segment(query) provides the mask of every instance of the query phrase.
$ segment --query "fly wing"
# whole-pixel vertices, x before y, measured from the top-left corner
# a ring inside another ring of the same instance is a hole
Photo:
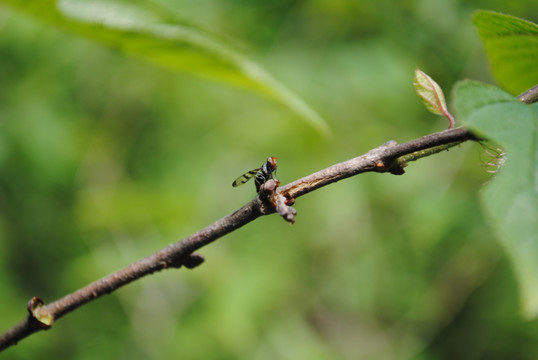
[[[232,184],[233,187],[236,187],[242,185],[248,181],[257,174],[260,169],[261,168],[256,168],[258,169],[254,169],[242,175],[235,180]]]

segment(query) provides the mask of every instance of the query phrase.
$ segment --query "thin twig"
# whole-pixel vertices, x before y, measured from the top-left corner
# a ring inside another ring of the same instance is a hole
[[[108,294],[129,283],[144,276],[169,268],[178,268],[182,266],[192,268],[202,263],[204,258],[192,252],[239,228],[260,216],[274,213],[278,206],[271,206],[259,196],[235,212],[222,218],[204,229],[181,241],[174,243],[155,253],[134,263],[83,288],[47,305],[37,306],[40,316],[31,313],[19,323],[0,336],[0,350],[15,344],[22,339],[37,331],[49,328],[52,323],[71,311],[103,295]],[[400,156],[431,147],[459,141],[474,139],[473,135],[463,128],[456,128],[433,134],[402,144],[390,142],[372,150],[364,155],[330,167],[277,189],[273,195],[280,196],[284,195],[284,199],[293,199],[333,182],[368,171],[402,173],[393,167],[398,166],[395,160]],[[43,316],[52,320],[50,324],[44,324],[40,320]],[[292,217],[287,221],[292,221],[295,214],[293,210],[285,215]],[[281,209],[288,200],[280,200],[278,205]]]
[[[465,128],[455,128],[428,135],[402,144],[391,141],[376,148],[359,157],[334,165],[278,188],[273,182],[266,195],[257,197],[233,213],[226,216],[200,231],[181,241],[172,244],[155,253],[136,262],[81,289],[47,305],[42,305],[42,301],[36,297],[32,298],[28,305],[30,314],[0,336],[0,351],[38,331],[50,328],[55,320],[85,304],[97,298],[110,293],[133,281],[156,272],[169,268],[178,268],[182,266],[193,268],[201,264],[204,260],[202,256],[192,253],[202,247],[262,216],[278,211],[287,221],[293,222],[296,212],[290,205],[299,197],[329,184],[365,172],[387,172],[398,175],[403,174],[404,162],[398,159],[407,156],[410,161],[434,153],[441,147],[447,148],[469,140],[479,140]],[[521,101],[529,104],[538,101],[538,85],[518,97]]]
[[[532,104],[538,102],[538,84],[532,88],[519,95],[518,98],[521,101],[527,104]]]
[[[55,321],[69,312],[103,295],[108,294],[129,283],[144,276],[169,268],[178,268],[182,266],[193,268],[201,264],[205,260],[199,255],[192,253],[196,250],[261,216],[263,207],[259,199],[256,198],[235,212],[226,216],[200,231],[181,241],[174,243],[151,255],[136,262],[121,270],[102,278],[71,294],[40,308],[41,313],[45,312]],[[31,313],[19,323],[0,336],[0,351],[14,344],[37,331],[47,329],[51,327],[43,324]]]
[[[329,184],[361,173],[370,171],[381,172],[389,172],[397,175],[403,174],[403,170],[396,160],[402,156],[414,153],[423,150],[449,144],[455,145],[467,140],[476,140],[476,137],[465,128],[454,128],[431,134],[423,137],[403,144],[398,144],[393,140],[376,148],[363,155],[329,167],[313,174],[309,175],[277,189],[277,193],[289,194],[292,198],[297,198],[307,193]]]

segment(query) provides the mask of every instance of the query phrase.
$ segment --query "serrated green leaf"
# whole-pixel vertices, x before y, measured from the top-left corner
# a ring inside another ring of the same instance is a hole
[[[429,111],[435,114],[442,115],[448,118],[450,122],[450,127],[454,126],[454,120],[448,110],[444,94],[440,86],[428,75],[416,67],[414,78],[414,86],[417,93]]]
[[[0,2],[69,30],[98,41],[127,53],[151,62],[161,67],[175,71],[187,73],[241,87],[265,96],[287,107],[325,135],[331,134],[328,125],[314,110],[257,64],[242,54],[226,40],[213,33],[180,18],[176,15],[144,0],[125,1],[77,0],[0,0]]]
[[[489,11],[479,11],[473,16],[473,21],[485,46],[493,74],[501,86],[514,95],[518,94],[532,87],[538,83],[538,25],[528,21],[511,16]]]
[[[514,268],[519,285],[523,316],[534,319],[538,314],[538,116],[538,104],[530,105],[524,104],[509,94],[495,87],[475,82],[463,82],[458,85],[455,93],[458,112],[466,126],[480,135],[497,143],[505,149],[503,165],[481,193],[484,210],[490,220],[496,234],[508,255]]]

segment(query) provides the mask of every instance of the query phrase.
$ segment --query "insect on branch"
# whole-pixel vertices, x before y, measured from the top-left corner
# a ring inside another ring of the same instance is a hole
[[[245,225],[263,215],[278,213],[287,221],[293,223],[297,212],[292,206],[297,198],[327,185],[364,172],[384,172],[399,175],[404,173],[405,162],[398,160],[403,156],[441,146],[453,146],[468,140],[479,140],[465,128],[455,128],[432,134],[401,144],[391,141],[369,151],[363,155],[329,167],[280,187],[275,175],[277,159],[271,156],[260,168],[249,171],[234,181],[233,186],[241,185],[254,176],[258,196],[239,209],[183,240],[173,243],[151,255],[137,261],[121,270],[100,279],[56,301],[46,304],[36,297],[32,304],[30,313],[19,323],[0,335],[0,350],[7,348],[35,332],[51,327],[60,317],[97,298],[110,293],[129,283],[145,276],[165,269],[182,267],[191,268],[198,266],[203,262],[203,257],[193,252],[223,236]]]

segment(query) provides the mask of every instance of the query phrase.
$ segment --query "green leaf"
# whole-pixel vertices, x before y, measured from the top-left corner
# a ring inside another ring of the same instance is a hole
[[[310,107],[296,95],[275,79],[256,63],[243,55],[226,40],[213,33],[191,23],[166,10],[144,0],[123,1],[79,0],[0,0],[0,3],[4,3],[36,17],[118,49],[126,53],[151,62],[159,66],[170,70],[187,73],[241,87],[265,96],[293,111],[323,134],[328,135],[330,130],[326,122]]]
[[[526,105],[507,93],[495,87],[475,82],[461,82],[456,89],[456,103],[459,115],[468,127],[483,137],[492,140],[504,148],[505,154],[502,160],[503,165],[481,193],[484,210],[491,222],[497,236],[511,260],[518,281],[523,315],[529,319],[538,316],[538,116],[538,104]]]
[[[428,110],[434,114],[443,115],[443,113],[447,111],[447,107],[443,91],[440,87],[432,78],[422,71],[416,67],[415,71],[414,82],[414,86],[418,95],[422,100]]]
[[[513,94],[518,94],[538,84],[538,25],[512,16],[489,11],[477,11],[474,16],[473,21],[485,46],[493,73],[500,85]]]
[[[442,115],[448,118],[450,123],[449,128],[452,128],[454,124],[454,120],[452,116],[449,112],[447,106],[444,94],[439,85],[429,76],[418,68],[415,69],[414,84],[417,93],[422,100],[427,109],[434,114]]]

